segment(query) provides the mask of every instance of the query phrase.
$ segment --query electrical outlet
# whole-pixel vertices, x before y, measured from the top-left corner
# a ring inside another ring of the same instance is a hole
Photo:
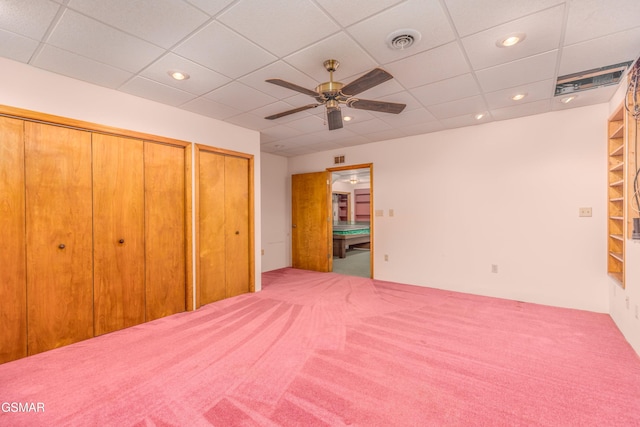
[[[494,273],[498,273],[498,265],[494,264],[492,264],[491,267],[491,272]]]
[[[386,261],[384,262],[389,261],[389,257],[386,253],[384,256],[384,261]]]
[[[381,210],[375,210],[375,216],[377,217],[381,217],[383,216],[383,212],[385,211]]]
[[[579,216],[582,217],[592,217],[592,208],[590,207],[581,207],[583,208],[579,208]]]

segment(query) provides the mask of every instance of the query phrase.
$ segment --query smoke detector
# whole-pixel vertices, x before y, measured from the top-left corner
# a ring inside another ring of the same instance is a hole
[[[406,49],[410,47],[414,44],[420,41],[421,35],[418,31],[411,29],[402,29],[393,32],[388,35],[386,40],[389,47],[394,50],[402,50]]]

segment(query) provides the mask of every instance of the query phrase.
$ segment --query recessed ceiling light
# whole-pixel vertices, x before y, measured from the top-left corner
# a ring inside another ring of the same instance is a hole
[[[575,96],[568,96],[561,99],[561,101],[562,103],[567,104],[569,103],[577,97]]]
[[[348,122],[349,121],[353,120],[352,119],[352,117],[350,116],[346,116],[342,118],[344,119],[343,120]]]
[[[168,73],[173,79],[181,81],[184,80],[188,79],[191,77],[187,74],[179,71],[169,71]]]
[[[521,100],[527,96],[527,94],[525,93],[519,93],[515,95],[510,98],[515,101],[517,101]]]
[[[504,37],[496,41],[496,45],[499,47],[511,47],[523,41],[526,37],[527,36],[523,33],[519,33],[515,34],[511,34]]]
[[[474,116],[474,118],[477,120],[482,120],[480,119],[484,118],[485,114],[483,113],[479,113]]]

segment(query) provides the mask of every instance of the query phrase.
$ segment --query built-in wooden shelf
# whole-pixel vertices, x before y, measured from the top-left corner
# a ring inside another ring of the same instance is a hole
[[[608,121],[608,219],[608,258],[607,265],[609,275],[615,279],[624,288],[624,281],[625,241],[624,237],[625,229],[625,137],[625,110],[622,103],[610,117]]]

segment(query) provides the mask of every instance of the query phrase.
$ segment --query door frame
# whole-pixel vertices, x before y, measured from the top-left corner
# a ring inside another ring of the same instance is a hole
[[[373,174],[373,163],[366,163],[362,164],[348,165],[329,168],[325,169],[330,173],[340,171],[360,169],[369,169],[370,187],[370,208],[369,206],[370,214],[370,278],[374,279],[374,233],[374,194],[373,185],[374,181]],[[332,235],[332,226],[329,232]]]

